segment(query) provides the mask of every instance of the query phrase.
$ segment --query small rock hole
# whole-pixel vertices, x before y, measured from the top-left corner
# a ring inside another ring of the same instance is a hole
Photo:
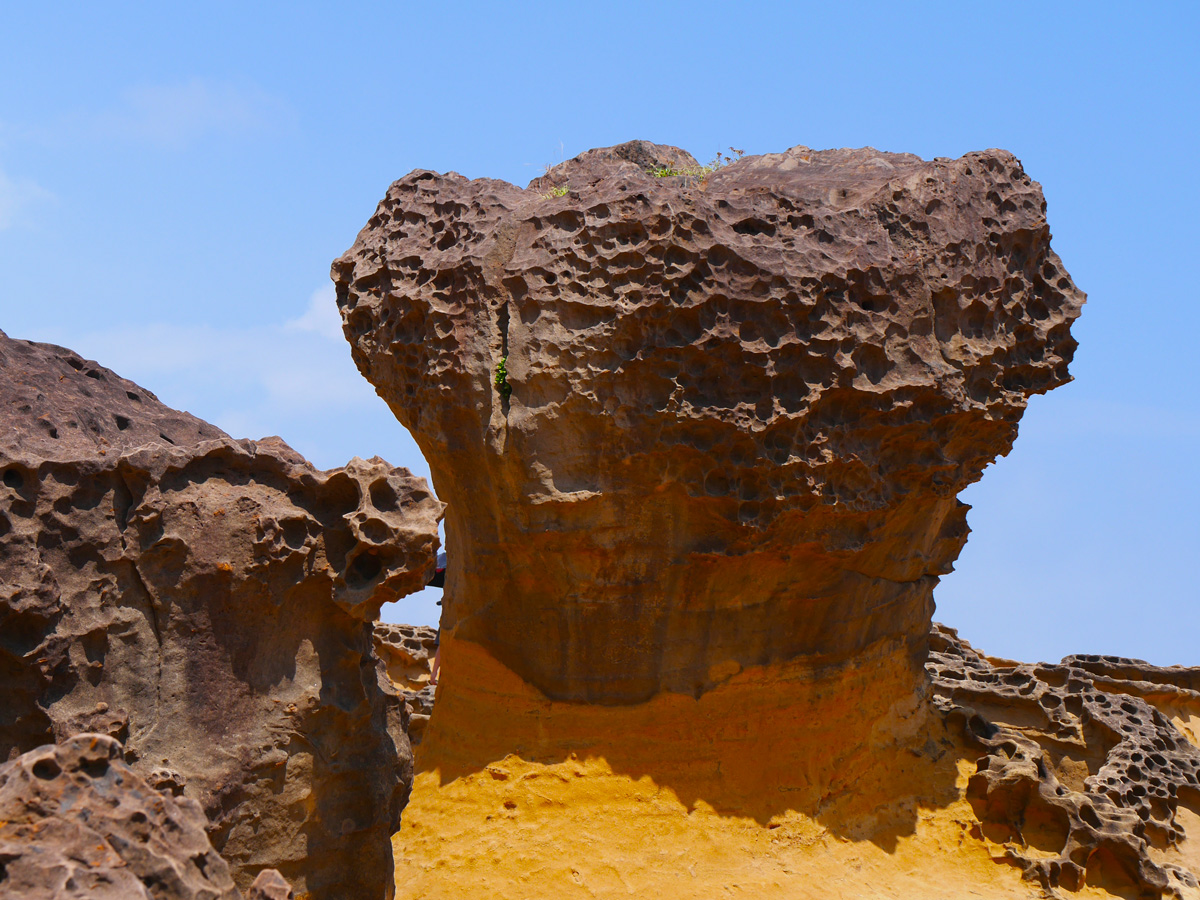
[[[114,414],[114,419],[118,429],[122,431],[126,430],[131,425],[131,420],[127,417],[118,414]]]
[[[42,759],[33,765],[32,770],[33,775],[42,780],[51,780],[57,777],[61,773],[61,769],[55,760],[51,759]]]

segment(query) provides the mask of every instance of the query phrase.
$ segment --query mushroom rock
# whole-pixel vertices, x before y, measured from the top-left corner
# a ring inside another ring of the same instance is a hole
[[[412,781],[405,708],[372,650],[373,624],[383,603],[420,588],[433,564],[441,506],[421,479],[374,458],[321,473],[278,438],[239,442],[199,419],[164,406],[149,391],[64,348],[9,339],[0,335],[0,595],[0,760],[87,730],[121,739],[133,770],[153,784],[198,801],[209,819],[209,835],[244,892],[262,869],[277,867],[303,897],[392,896],[390,842]]]
[[[990,151],[934,162],[871,150],[808,150],[745,158],[703,177],[652,177],[642,167],[655,157],[686,171],[682,151],[637,142],[583,154],[522,189],[503,182],[417,171],[394,183],[351,249],[333,264],[339,304],[355,360],[423,450],[448,510],[449,565],[443,626],[458,640],[471,641],[553,699],[618,704],[641,702],[661,691],[701,694],[745,666],[803,659],[814,671],[899,643],[922,659],[937,577],[949,570],[966,537],[965,509],[955,496],[1011,446],[1029,396],[1064,384],[1075,343],[1068,332],[1083,300],[1052,250],[1041,191],[1009,153]]]
[[[448,557],[437,704],[420,747],[414,800],[400,835],[398,881],[412,894],[528,890],[544,895],[611,880],[673,896],[706,896],[777,842],[865,841],[888,847],[920,830],[922,802],[940,809],[938,841],[957,841],[971,815],[958,785],[958,762],[978,752],[929,710],[925,669],[934,585],[950,569],[969,532],[958,493],[1011,448],[1028,397],[1064,384],[1075,345],[1069,330],[1084,300],[1051,247],[1042,191],[1010,153],[994,150],[934,161],[869,149],[818,151],[799,147],[706,170],[679,149],[638,142],[581,154],[523,188],[499,181],[415,171],[393,184],[354,244],[331,268],[354,361],[421,446],[447,510]],[[980,848],[923,870],[931,885],[977,886],[996,868]],[[771,876],[784,897],[821,877],[792,859]],[[928,845],[909,841],[887,866],[928,859]],[[824,866],[849,865],[846,852],[829,852]],[[505,828],[524,822],[520,845]],[[655,859],[700,859],[663,868]],[[1026,896],[1024,882],[997,895]],[[584,836],[604,834],[599,853]]]

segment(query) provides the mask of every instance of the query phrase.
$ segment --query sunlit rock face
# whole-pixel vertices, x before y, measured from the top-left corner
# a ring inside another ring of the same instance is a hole
[[[320,472],[278,438],[239,442],[192,415],[168,408],[143,388],[65,348],[10,339],[0,331],[0,655],[0,761],[81,732],[100,732],[121,740],[134,772],[197,801],[207,816],[209,835],[242,890],[266,867],[279,868],[301,895],[316,900],[388,897],[392,892],[391,838],[411,786],[412,762],[404,703],[387,681],[371,644],[380,605],[422,587],[433,565],[441,506],[421,480],[376,458]]]
[[[1052,250],[1041,190],[1010,153],[994,150],[934,161],[871,150],[793,150],[739,160],[708,174],[677,148],[634,142],[582,154],[521,189],[506,182],[416,171],[394,183],[351,249],[332,265],[338,301],[356,362],[421,445],[448,513],[449,566],[443,625],[452,640],[476,643],[544,694],[558,700],[627,704],[667,691],[701,695],[748,666],[795,660],[815,671],[902,651],[911,661],[912,686],[920,680],[935,587],[966,540],[965,508],[956,495],[1011,446],[1028,397],[1064,384],[1075,343],[1068,331],[1084,300]]]

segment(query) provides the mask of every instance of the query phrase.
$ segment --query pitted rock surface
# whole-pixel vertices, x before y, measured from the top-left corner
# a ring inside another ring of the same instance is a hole
[[[123,762],[121,744],[106,735],[77,735],[56,746],[42,746],[0,766],[0,898],[15,900],[241,900],[225,862],[214,849],[205,832],[206,818],[196,800],[161,795]]]
[[[872,150],[790,151],[740,160],[706,177],[654,178],[645,169],[658,163],[690,167],[696,161],[679,149],[634,141],[569,160],[523,190],[505,182],[417,170],[393,184],[352,247],[332,265],[339,306],[357,364],[420,444],[448,510],[448,566],[443,624],[453,639],[475,642],[551,698],[619,704],[643,701],[661,690],[701,694],[746,666],[799,659],[815,669],[900,649],[912,659],[912,690],[917,690],[932,610],[931,592],[966,540],[965,506],[956,495],[1011,446],[1029,396],[1064,384],[1075,345],[1069,329],[1084,300],[1051,248],[1042,192],[1010,153],[993,150],[933,161]]]
[[[407,736],[414,747],[420,743],[432,712],[435,689],[430,683],[432,664],[438,649],[438,632],[434,627],[383,623],[376,623],[374,635],[376,653],[383,662],[390,680],[407,702],[409,713]]]
[[[0,760],[81,731],[101,731],[123,740],[134,770],[169,791],[199,801],[210,819],[210,836],[244,891],[262,868],[276,867],[302,892],[315,898],[392,896],[391,838],[411,783],[411,750],[405,738],[406,712],[372,648],[372,625],[382,604],[421,587],[433,562],[441,506],[420,479],[377,458],[321,473],[279,439],[236,441],[197,419],[163,406],[142,388],[65,349],[0,336],[0,590]]]
[[[1195,860],[1179,851],[1187,841],[1200,842],[1200,783],[1200,749],[1191,724],[1200,714],[1200,669],[1155,667],[1137,660],[1097,656],[1071,656],[1056,664],[1024,664],[986,658],[948,628],[934,625],[928,669],[934,685],[934,704],[947,716],[961,724],[967,737],[984,751],[967,789],[982,823],[982,836],[1003,847],[1006,858],[1055,896],[1098,881],[1097,869],[1109,863],[1127,878],[1138,896],[1200,898]]]

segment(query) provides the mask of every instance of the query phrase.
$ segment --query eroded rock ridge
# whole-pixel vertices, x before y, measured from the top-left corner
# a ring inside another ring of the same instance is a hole
[[[124,741],[126,758],[141,777],[199,802],[210,821],[209,834],[243,891],[264,867],[277,867],[299,892],[315,898],[392,896],[390,838],[412,782],[405,709],[372,649],[372,628],[382,603],[422,587],[433,564],[441,506],[421,480],[376,458],[322,473],[277,438],[239,442],[192,416],[169,409],[143,388],[63,348],[8,339],[0,332],[0,630],[0,760],[87,730]]]
[[[1078,891],[1086,884],[1104,884],[1118,894],[1194,898],[1200,896],[1200,668],[1157,667],[1139,660],[1090,655],[1069,656],[1057,664],[1026,664],[987,658],[944,626],[934,626],[927,669],[933,681],[935,706],[962,730],[968,741],[984,751],[966,790],[981,820],[980,836],[1001,848],[1000,854],[1049,891]]]

